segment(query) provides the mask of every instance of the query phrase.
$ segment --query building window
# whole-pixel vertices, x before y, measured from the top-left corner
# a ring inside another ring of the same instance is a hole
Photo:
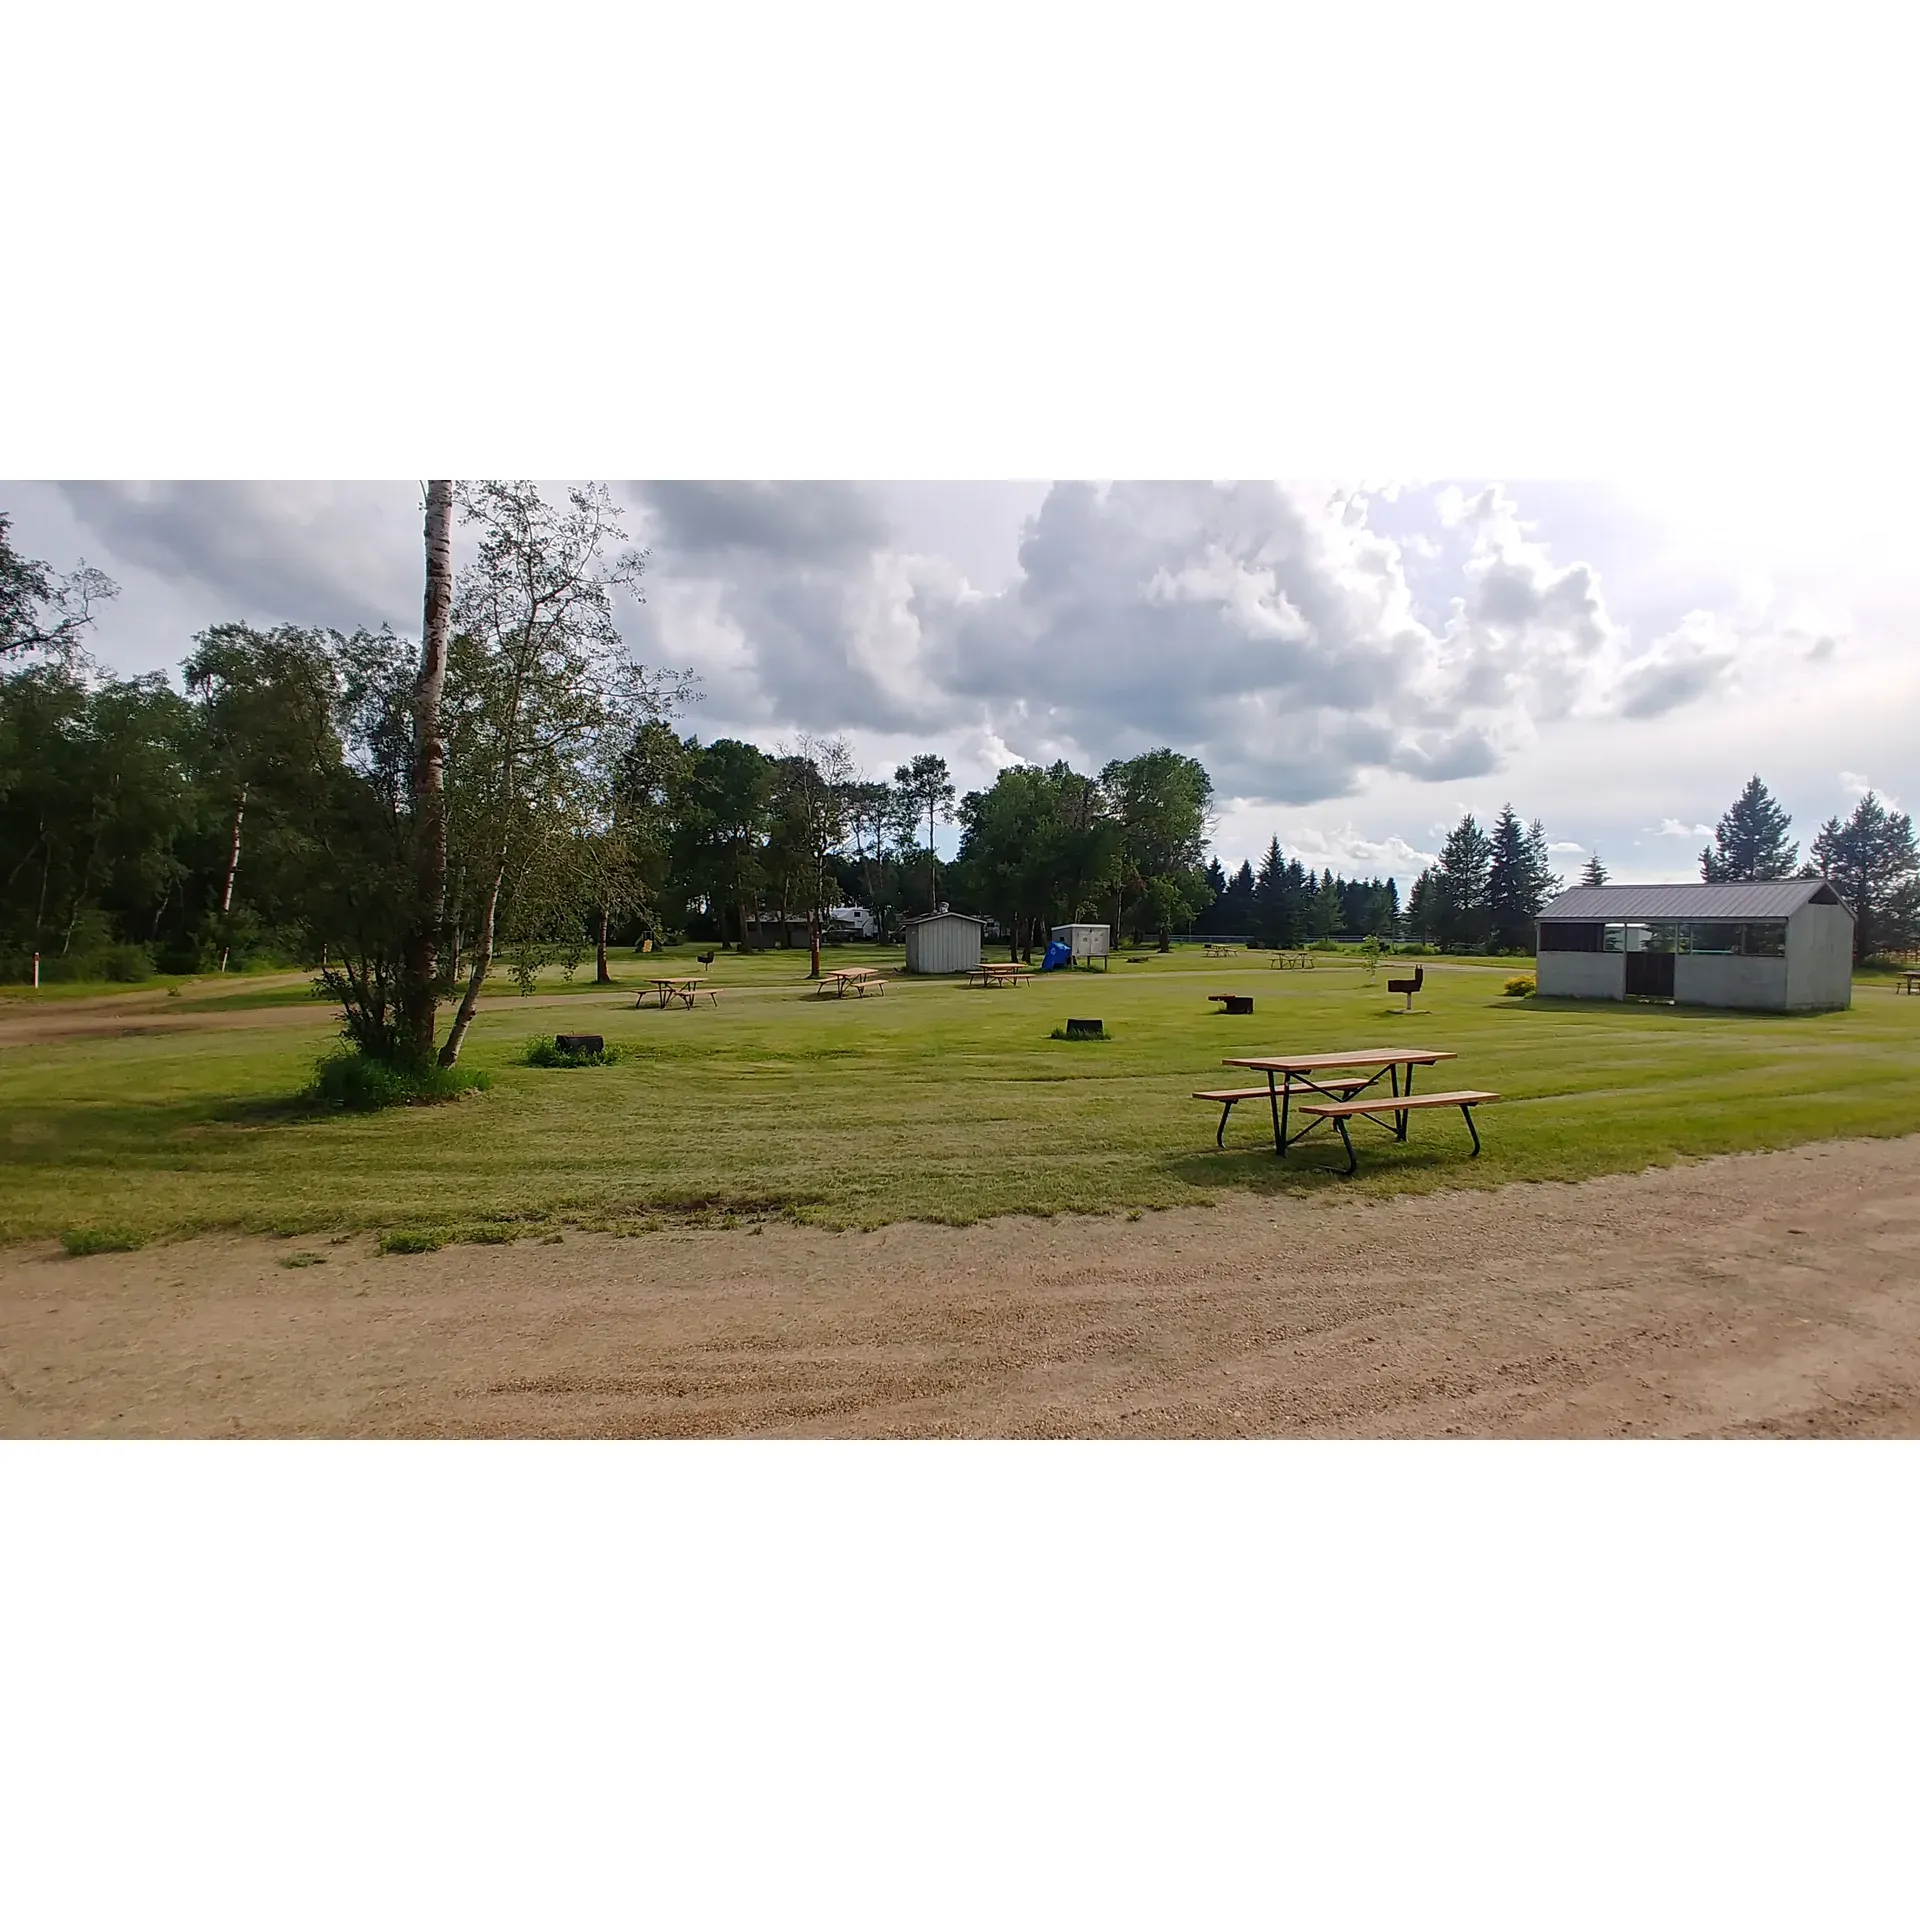
[[[1783,957],[1785,949],[1785,921],[1781,919],[1747,921],[1694,921],[1685,928],[1686,944],[1681,950],[1705,956]]]
[[[1602,923],[1582,921],[1542,920],[1539,924],[1539,951],[1544,952],[1572,952],[1597,953],[1602,951]]]

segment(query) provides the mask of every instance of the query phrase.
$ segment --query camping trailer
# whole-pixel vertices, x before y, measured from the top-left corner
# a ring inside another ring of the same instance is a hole
[[[1853,917],[1826,880],[1813,878],[1788,881],[1570,888],[1545,905],[1537,921],[1537,990],[1540,996],[1595,999],[1656,998],[1683,1004],[1780,1011],[1845,1009],[1851,1002]]]

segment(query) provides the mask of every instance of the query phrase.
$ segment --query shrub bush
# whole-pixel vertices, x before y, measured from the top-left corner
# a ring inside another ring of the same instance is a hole
[[[461,1069],[448,1071],[435,1065],[414,1069],[376,1060],[344,1047],[318,1060],[307,1090],[308,1097],[321,1106],[351,1111],[374,1111],[393,1106],[433,1104],[451,1100],[468,1091],[484,1090],[490,1082],[484,1073]]]
[[[565,1068],[614,1065],[623,1057],[618,1046],[607,1046],[597,1052],[563,1052],[551,1036],[537,1036],[528,1042],[523,1054],[524,1063],[536,1067]]]
[[[1533,995],[1536,990],[1536,981],[1533,975],[1513,975],[1505,981],[1503,990],[1506,995],[1514,997],[1523,997]]]
[[[143,944],[116,944],[109,947],[104,957],[104,974],[107,981],[129,983],[142,982],[152,978],[156,970],[151,950]]]
[[[383,1234],[379,1242],[380,1253],[395,1255],[417,1254],[435,1251],[446,1244],[447,1236],[443,1231],[431,1229],[396,1229]]]
[[[107,1252],[135,1250],[144,1244],[145,1235],[131,1230],[130,1229],[68,1229],[61,1234],[62,1246],[69,1256],[76,1257]]]

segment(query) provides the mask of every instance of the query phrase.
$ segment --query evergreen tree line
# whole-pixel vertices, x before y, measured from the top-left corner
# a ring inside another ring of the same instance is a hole
[[[1398,887],[1394,879],[1348,879],[1325,869],[1317,875],[1296,857],[1285,857],[1276,837],[1270,841],[1258,871],[1247,861],[1230,877],[1215,859],[1204,872],[1212,898],[1196,918],[1194,931],[1221,939],[1243,939],[1258,947],[1294,947],[1343,935],[1372,936],[1390,942],[1401,936]]]
[[[1709,882],[1758,881],[1821,877],[1827,879],[1853,916],[1855,964],[1882,953],[1909,952],[1920,946],[1920,856],[1911,815],[1890,810],[1871,789],[1861,796],[1849,817],[1831,816],[1818,830],[1803,862],[1798,843],[1789,838],[1792,821],[1756,772],[1715,827],[1713,844],[1700,853],[1701,878]]]
[[[1418,874],[1408,896],[1407,923],[1416,938],[1445,952],[1532,953],[1535,945],[1535,920],[1540,910],[1565,884],[1553,870],[1544,829],[1538,818],[1525,827],[1511,804],[1506,804],[1487,832],[1470,812],[1448,833],[1437,862]]]

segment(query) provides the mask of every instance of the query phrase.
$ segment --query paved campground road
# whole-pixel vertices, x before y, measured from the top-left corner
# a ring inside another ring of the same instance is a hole
[[[1920,1138],[1832,1143],[1558,1186],[1524,1185],[1387,1200],[1248,1200],[1139,1218],[1006,1218],[964,1229],[908,1224],[848,1235],[771,1224],[761,1233],[680,1230],[379,1257],[369,1243],[216,1239],[76,1260],[42,1247],[0,1253],[0,1433],[11,1435],[1920,1435]],[[325,1262],[289,1271],[278,1262],[304,1248]]]

